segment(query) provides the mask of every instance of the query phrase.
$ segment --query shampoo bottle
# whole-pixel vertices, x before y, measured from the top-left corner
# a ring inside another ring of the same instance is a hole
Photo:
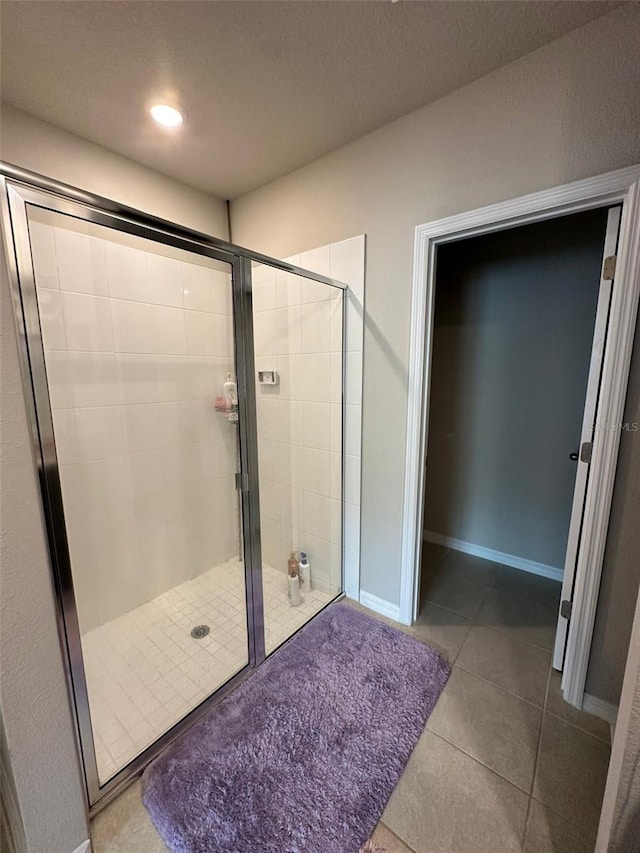
[[[299,573],[301,591],[308,594],[311,590],[311,581],[310,564],[309,564],[306,552],[300,552]]]

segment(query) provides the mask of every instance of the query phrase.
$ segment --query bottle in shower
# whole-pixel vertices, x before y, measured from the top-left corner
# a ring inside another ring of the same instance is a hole
[[[303,593],[309,593],[311,590],[311,577],[310,564],[309,564],[306,552],[300,552],[299,570],[300,588]]]
[[[229,371],[227,374],[226,380],[223,386],[223,394],[229,409],[233,409],[238,404],[237,385],[232,379],[232,375]]]
[[[301,602],[299,568],[299,564],[294,552],[292,552],[288,561],[288,595],[291,606],[298,606]]]

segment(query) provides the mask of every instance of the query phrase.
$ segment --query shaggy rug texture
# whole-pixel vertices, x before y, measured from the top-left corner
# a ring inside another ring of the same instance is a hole
[[[356,853],[367,842],[448,678],[450,667],[436,651],[340,602],[327,608],[209,713],[174,742],[144,771],[143,800],[161,837],[174,853]]]

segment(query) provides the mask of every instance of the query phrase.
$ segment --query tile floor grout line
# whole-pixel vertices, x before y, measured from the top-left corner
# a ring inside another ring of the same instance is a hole
[[[521,788],[503,777],[495,771],[485,765],[473,756],[468,754],[458,747],[451,743],[445,738],[429,729],[429,733],[446,743],[462,755],[469,758],[485,770],[490,773],[502,782],[527,797],[527,808],[525,812],[525,817],[523,833],[523,841],[526,829],[526,825],[529,809],[529,803],[531,799],[531,795]]]
[[[532,601],[528,598],[525,590],[519,589],[517,583],[510,587],[508,582],[501,586],[493,586],[490,584],[485,584],[489,590],[501,594],[519,599],[534,607],[548,612],[557,617],[557,609],[555,605],[552,607],[542,603],[538,600]],[[540,577],[524,570],[513,569],[513,571],[521,571],[525,578]],[[561,587],[558,582],[558,598],[560,595]],[[546,579],[553,583],[557,583],[551,579]]]
[[[474,673],[457,663],[465,647],[469,641],[471,630],[473,626],[485,627],[507,636],[510,634],[505,631],[501,631],[493,626],[487,625],[479,621],[483,606],[487,599],[490,590],[496,589],[484,584],[486,591],[481,605],[476,616],[473,620],[469,620],[471,625],[464,642],[456,657],[456,661],[452,666],[452,672],[455,667],[461,670],[500,690],[509,695],[524,702],[540,711],[540,727],[537,740],[535,758],[529,793],[506,779],[491,769],[487,767],[488,770],[527,795],[527,804],[523,826],[521,841],[521,849],[523,849],[525,841],[531,805],[532,794],[534,786],[543,727],[546,706],[551,676],[551,666],[552,660],[549,661],[549,671],[545,688],[545,694],[542,706],[528,700],[497,684]],[[519,638],[513,638],[524,645],[544,651],[550,655],[549,651],[526,641],[519,640]],[[442,607],[440,608],[463,618],[468,618]],[[464,754],[469,755],[465,751],[461,749],[454,744],[450,744]],[[481,766],[486,767],[483,763],[479,761],[470,755],[472,759],[477,761]],[[434,606],[440,606],[432,604],[434,602],[427,602]],[[435,734],[431,729],[428,730]]]
[[[495,580],[493,585],[487,584],[477,584],[486,588],[482,605],[473,619],[439,603],[431,601],[426,597],[421,597],[422,608],[428,606],[456,617],[462,627],[468,623],[467,634],[456,654],[449,660],[452,668],[476,678],[499,691],[525,703],[539,712],[540,727],[536,743],[536,748],[531,786],[529,792],[523,792],[527,797],[525,820],[521,838],[521,848],[526,844],[531,820],[533,801],[540,802],[534,795],[536,778],[540,769],[542,740],[545,723],[551,720],[557,720],[559,725],[566,722],[576,732],[591,735],[593,743],[609,745],[608,741],[577,723],[567,720],[550,710],[549,703],[553,681],[553,674],[551,650],[521,637],[514,637],[506,625],[494,626],[483,621],[483,609],[492,595],[502,596],[515,601],[528,601],[527,597],[519,586],[514,587],[497,585]],[[548,662],[548,668],[541,705],[517,694],[499,684],[474,672],[459,661],[472,640],[471,629],[474,625],[489,630],[495,635],[510,636],[516,647],[534,649],[540,654],[545,654]],[[430,728],[427,721],[427,729],[459,752],[466,755],[517,789],[524,790],[511,782],[457,745]],[[548,607],[542,595],[530,604],[541,614],[540,625],[545,625],[542,617],[546,612],[550,624],[555,621],[556,609]],[[441,577],[447,577],[446,561],[442,560],[434,573]],[[550,812],[560,815],[555,809],[542,804],[543,808],[549,808]],[[544,593],[544,585],[540,584],[539,590]]]
[[[486,622],[480,621],[480,613],[473,623],[482,627],[487,627],[497,631],[506,635],[510,635],[508,628],[512,626],[497,626]],[[513,639],[540,650],[544,651],[549,654],[552,654],[553,649],[522,639],[518,637],[514,637]]]
[[[579,825],[575,816],[568,816],[565,811],[557,809],[554,805],[550,805],[532,794],[530,798],[531,802],[535,802],[546,810],[563,819],[562,820],[575,826]],[[595,822],[593,829],[594,839],[597,832],[599,820]],[[598,813],[598,819],[600,816],[600,809]],[[559,851],[559,853],[564,853],[564,851]]]
[[[446,546],[438,546],[444,548],[445,552],[441,557],[435,564],[431,564],[429,567],[432,571],[441,566],[450,553],[451,553],[452,549],[446,548]],[[420,550],[421,558],[421,564],[422,562],[422,550],[423,552],[425,542],[429,542],[429,540],[425,539],[423,534],[422,542],[422,546]],[[435,542],[430,544],[436,544]]]
[[[452,669],[457,666],[457,662],[460,656],[465,641],[466,643],[466,638],[465,636],[465,640],[462,645],[462,646],[454,657],[450,664],[451,669]],[[443,657],[447,660],[446,656],[443,653]],[[468,637],[468,632],[467,635]]]
[[[456,656],[456,665],[469,640],[470,635],[473,627],[475,623],[470,621],[465,639]],[[452,666],[453,668],[453,663]]]
[[[479,613],[490,590],[490,588],[486,587],[484,584],[467,580],[463,578],[451,578],[450,580],[470,586],[477,587],[483,591],[483,596],[477,613]],[[466,616],[460,612],[430,599],[428,597],[424,597],[421,603],[429,603],[448,610],[473,621],[477,618],[476,616],[472,617]],[[473,595],[476,595],[475,590]],[[431,593],[427,593],[428,596]]]
[[[531,791],[527,791],[526,789],[506,778],[496,770],[483,762],[483,761],[467,751],[460,746],[438,732],[428,727],[428,719],[425,730],[439,738],[457,750],[457,751],[470,758],[485,769],[489,771],[502,780],[528,797],[531,797]],[[533,784],[533,775],[532,777],[532,786]]]
[[[545,700],[544,713],[549,715],[561,721],[570,725],[574,728],[591,736],[611,747],[611,739],[607,740],[589,731],[585,728],[555,713],[548,708],[548,702],[551,689],[551,681],[553,677],[554,670],[553,665],[553,660],[552,658]],[[575,709],[581,711],[584,709]]]
[[[527,828],[531,810],[531,803],[534,798],[533,793],[535,789],[535,784],[543,732],[546,709],[551,681],[552,671],[553,671],[552,662],[550,662],[545,693],[544,705],[543,705],[540,729],[536,749],[532,779],[531,788],[527,805],[527,809],[521,842],[521,847],[524,851],[524,845],[526,840]]]
[[[503,693],[524,703],[544,713],[544,707],[509,690],[503,686],[492,681],[456,663],[451,666],[452,671],[455,667],[456,668],[492,687],[496,688]]]
[[[481,623],[474,619],[473,626],[474,627],[484,628],[499,634],[502,636],[509,636],[511,640],[515,645],[519,645],[534,649],[543,653],[550,658],[552,658],[552,651],[543,648],[530,643],[517,637],[512,637],[508,632],[504,631],[499,628]]]
[[[533,792],[532,792],[528,809],[530,812],[531,803],[535,801],[538,804],[544,809],[559,817],[566,822],[576,824],[576,820],[574,816],[569,817],[564,810],[557,809],[554,805],[547,803],[535,796]],[[595,830],[597,833],[598,822],[595,822]],[[599,808],[598,818],[600,814],[600,810]],[[563,853],[563,851],[559,852]],[[594,836],[595,838],[595,831]]]
[[[509,582],[497,585],[493,583],[473,578],[473,569],[470,573],[463,572],[459,575],[449,575],[454,579],[465,581],[471,584],[485,586],[489,591],[502,592],[530,601],[526,595],[527,591],[519,588],[522,583],[536,578],[543,582],[547,581],[551,584],[556,584],[559,598],[561,590],[561,582],[522,569],[518,569],[502,564],[493,564],[514,572],[518,580],[512,586]],[[452,553],[466,553],[451,550],[442,560],[435,564],[429,566],[429,571],[434,574],[441,570],[447,557]],[[551,608],[537,600],[530,603],[543,609],[549,609],[554,613],[558,612],[555,606]],[[482,562],[487,562],[484,558],[476,557]]]
[[[381,816],[378,823],[383,826],[391,835],[399,841],[412,853],[417,853],[417,851],[405,840],[399,835],[387,824],[383,821]]]
[[[480,611],[477,616],[472,619],[454,610],[447,608],[428,599],[425,599],[420,602],[421,607],[426,604],[432,606],[463,619],[469,622],[473,626],[485,627],[507,636],[511,636],[508,631],[501,627],[479,621]],[[553,650],[514,636],[513,639],[517,642],[545,652],[551,655]],[[483,598],[483,605],[485,600]]]
[[[479,675],[456,662],[452,667],[452,670],[455,667],[469,674],[474,676],[484,682],[501,690],[509,695],[526,703],[544,713],[544,706],[523,697],[489,679]]]
[[[457,612],[427,599],[423,599],[420,603],[420,609],[426,604],[437,608],[445,612],[456,616],[460,618],[464,619],[471,624],[475,624],[475,619],[472,619]]]
[[[597,735],[585,728],[561,716],[546,708],[545,709],[545,715],[547,714],[557,720],[568,725],[608,746],[611,747],[611,741]],[[582,713],[588,713],[587,711]]]
[[[489,591],[506,594],[506,595],[518,598],[541,609],[557,615],[557,609],[555,605],[552,607],[542,603],[538,600],[531,602],[527,596],[527,591],[519,588],[519,584],[524,580],[530,580],[535,577],[552,584],[556,582],[558,587],[557,591],[558,599],[560,596],[561,586],[558,582],[536,575],[525,570],[514,569],[511,567],[502,566],[502,568],[508,568],[515,572],[519,572],[520,581],[512,586],[508,583],[496,586],[489,582],[472,578],[470,574],[461,573],[458,577],[454,574],[447,575],[453,580],[458,580],[473,585],[482,586]],[[441,571],[444,565],[445,559],[435,565],[429,567],[430,574],[434,575]]]

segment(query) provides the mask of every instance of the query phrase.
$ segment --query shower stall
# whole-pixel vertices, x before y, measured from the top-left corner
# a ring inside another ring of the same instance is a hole
[[[170,740],[241,681],[343,590],[343,464],[346,286],[335,280],[221,241],[9,166],[2,164],[2,223],[20,346],[25,393],[39,478],[63,648],[90,808],[102,805]],[[299,576],[288,564],[303,551],[308,556]]]

